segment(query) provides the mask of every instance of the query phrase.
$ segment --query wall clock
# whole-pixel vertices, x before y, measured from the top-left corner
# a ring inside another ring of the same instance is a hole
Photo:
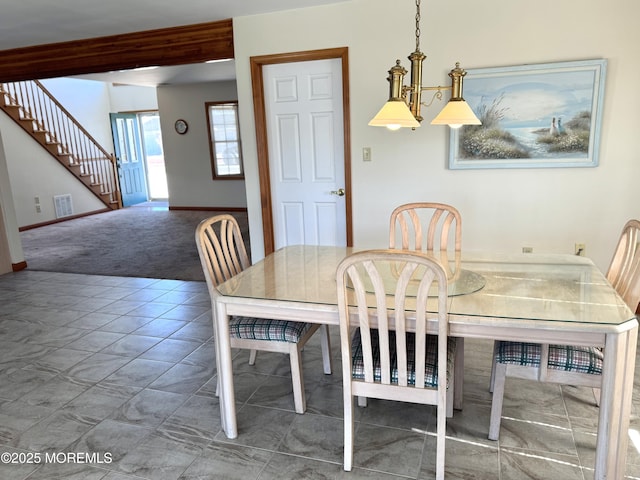
[[[186,133],[188,129],[188,125],[186,121],[182,119],[177,119],[174,126],[177,133],[180,134],[184,134]]]

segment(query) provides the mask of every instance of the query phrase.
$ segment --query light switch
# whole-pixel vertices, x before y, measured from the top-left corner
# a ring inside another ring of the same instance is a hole
[[[371,148],[369,147],[363,147],[362,156],[363,161],[367,162],[371,161]]]

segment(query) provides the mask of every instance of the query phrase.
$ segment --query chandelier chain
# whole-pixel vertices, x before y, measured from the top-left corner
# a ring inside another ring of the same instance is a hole
[[[420,50],[419,45],[420,47],[420,21],[421,17],[420,10],[420,1],[422,0],[416,0],[416,14],[415,18],[416,26],[415,32],[416,38],[416,51]]]

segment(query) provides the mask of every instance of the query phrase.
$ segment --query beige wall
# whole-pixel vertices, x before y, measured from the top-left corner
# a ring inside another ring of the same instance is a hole
[[[387,241],[388,215],[397,204],[412,201],[440,201],[456,205],[463,215],[463,249],[520,252],[523,246],[533,247],[534,251],[572,253],[576,242],[586,243],[587,252],[602,269],[606,269],[620,230],[628,218],[640,216],[635,194],[640,172],[640,155],[635,145],[635,113],[640,106],[640,91],[631,85],[640,74],[640,63],[637,59],[640,31],[635,25],[640,5],[632,0],[616,0],[606,3],[596,0],[559,2],[548,0],[533,3],[494,1],[422,2],[421,48],[427,56],[424,71],[424,85],[448,84],[447,73],[459,60],[466,69],[603,58],[608,60],[599,167],[593,168],[452,171],[446,168],[448,156],[448,128],[428,125],[438,108],[424,108],[425,121],[419,130],[393,132],[366,126],[388,95],[387,72],[398,57],[408,66],[407,56],[414,48],[414,2],[391,0],[355,0],[328,6],[234,19],[236,67],[253,255],[254,261],[263,255],[259,193],[249,65],[249,56],[348,46],[350,63],[354,241],[357,246],[383,247]],[[372,148],[372,162],[362,162],[362,147]]]
[[[244,180],[223,180],[213,181],[210,160],[209,140],[207,129],[205,102],[230,101],[238,99],[234,80],[226,82],[204,83],[188,85],[158,87],[157,94],[161,123],[170,201],[171,207],[234,207],[243,208],[247,205]],[[189,126],[187,133],[183,135],[177,134],[173,126],[177,119],[185,119]]]

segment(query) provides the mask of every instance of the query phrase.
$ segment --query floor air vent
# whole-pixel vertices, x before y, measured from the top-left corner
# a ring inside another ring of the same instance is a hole
[[[57,195],[53,197],[54,201],[55,207],[56,218],[59,218],[73,215],[73,210],[71,194],[66,194],[62,195]]]

